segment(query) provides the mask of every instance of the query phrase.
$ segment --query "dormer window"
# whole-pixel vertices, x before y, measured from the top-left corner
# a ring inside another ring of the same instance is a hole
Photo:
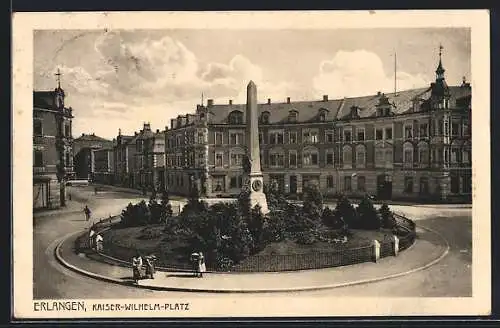
[[[229,123],[238,125],[243,124],[243,113],[239,111],[234,111],[229,114]]]
[[[298,120],[298,112],[296,111],[290,111],[288,116],[289,122],[297,122]]]
[[[319,111],[318,119],[320,122],[324,122],[326,121],[326,117],[328,112],[328,110],[324,108],[321,108]]]
[[[352,106],[351,108],[350,117],[353,118],[359,118],[359,111],[358,113],[359,108],[356,106]]]
[[[269,124],[269,112],[263,112],[261,116],[261,123],[265,124]]]

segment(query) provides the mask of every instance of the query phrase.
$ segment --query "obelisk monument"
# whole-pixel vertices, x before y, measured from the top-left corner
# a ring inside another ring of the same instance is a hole
[[[249,197],[251,208],[259,205],[263,214],[267,214],[269,211],[266,196],[263,191],[263,176],[261,171],[259,138],[258,123],[257,92],[257,88],[254,82],[250,81],[247,87],[246,120],[246,138],[247,150],[245,168],[246,174],[248,175],[246,181],[246,187],[249,191]]]

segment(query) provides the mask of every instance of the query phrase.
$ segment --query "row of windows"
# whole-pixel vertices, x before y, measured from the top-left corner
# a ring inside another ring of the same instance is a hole
[[[471,193],[471,180],[470,176],[460,177],[455,175],[451,177],[451,193]],[[356,190],[353,190],[353,176],[344,176],[343,179],[342,192],[352,192],[354,191],[362,193],[366,192],[366,177],[362,176],[356,176]],[[225,176],[213,176],[212,191],[214,192],[225,192]],[[420,177],[418,180],[418,193],[423,194],[429,194],[429,177]],[[414,182],[415,178],[411,176],[406,176],[404,179],[404,193],[411,194],[415,192],[414,187]],[[243,178],[240,174],[235,176],[231,176],[229,182],[229,188],[241,188],[243,183]],[[312,184],[317,185],[319,184],[319,177],[315,176],[302,176],[302,182],[303,188]],[[280,190],[284,191],[284,176],[274,177],[276,176],[270,176],[270,180],[278,185]],[[326,177],[326,189],[335,189],[335,177],[331,175]],[[462,190],[460,190],[460,186],[462,186]]]
[[[36,167],[44,167],[45,165],[44,160],[43,151],[39,150],[34,150],[33,153],[33,166]],[[72,163],[70,153],[66,152],[68,153],[65,153],[65,165],[66,167],[70,167]]]
[[[38,119],[35,119],[33,122],[33,136],[43,136],[43,124],[42,120]],[[64,124],[64,133],[63,135],[67,137],[71,137],[71,123],[67,124]],[[61,135],[63,131],[62,132],[60,128],[59,130],[59,134]]]

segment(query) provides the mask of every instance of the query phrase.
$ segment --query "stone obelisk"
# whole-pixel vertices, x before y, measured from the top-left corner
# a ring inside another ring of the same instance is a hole
[[[246,120],[246,125],[247,161],[245,170],[247,174],[246,184],[249,191],[249,198],[251,207],[259,205],[263,214],[267,214],[269,212],[266,197],[263,191],[263,176],[261,171],[259,138],[258,123],[257,92],[257,88],[254,82],[250,81],[247,87]]]

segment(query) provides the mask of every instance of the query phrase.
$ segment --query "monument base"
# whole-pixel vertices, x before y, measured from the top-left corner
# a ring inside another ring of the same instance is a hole
[[[249,196],[249,199],[251,208],[253,208],[257,205],[259,205],[261,209],[261,213],[265,215],[269,213],[269,208],[268,210],[266,195],[262,192],[251,192]]]

